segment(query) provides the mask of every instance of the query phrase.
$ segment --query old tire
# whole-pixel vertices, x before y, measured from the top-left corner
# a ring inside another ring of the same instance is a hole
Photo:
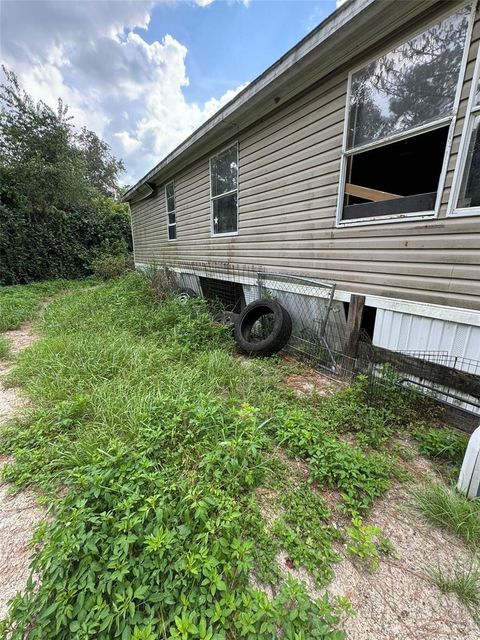
[[[235,340],[240,349],[245,353],[256,356],[267,356],[275,354],[287,344],[292,332],[292,322],[288,312],[278,301],[267,299],[261,299],[248,304],[241,313],[235,326]],[[253,335],[252,330],[256,322],[265,316],[269,322],[268,333],[258,338]]]
[[[196,298],[199,296],[198,295],[193,289],[189,288],[183,288],[179,290],[178,290],[175,295],[176,299],[183,303],[192,298]]]

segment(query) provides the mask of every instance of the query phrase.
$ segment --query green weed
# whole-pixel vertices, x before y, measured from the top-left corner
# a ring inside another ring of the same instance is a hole
[[[468,437],[447,427],[430,427],[424,422],[418,422],[412,429],[412,434],[419,444],[419,451],[424,455],[433,459],[443,460],[452,464],[461,464],[463,459],[468,441]]]
[[[348,527],[346,531],[349,539],[346,549],[348,555],[358,557],[363,565],[371,572],[375,571],[378,567],[381,554],[386,555],[390,555],[394,553],[394,549],[392,544],[389,539],[381,535],[381,528],[366,524],[365,525],[359,516],[352,519],[352,527]]]
[[[2,630],[14,640],[22,638],[28,627],[29,638],[178,638],[230,638],[269,639],[275,637],[340,639],[345,635],[337,630],[338,612],[335,603],[310,601],[302,586],[291,580],[284,581],[273,601],[250,585],[249,574],[273,564],[276,541],[265,530],[265,524],[252,499],[253,491],[271,471],[268,455],[271,414],[285,399],[275,392],[280,374],[268,363],[254,363],[246,369],[234,353],[227,329],[213,323],[204,301],[195,299],[183,305],[169,297],[156,304],[147,279],[132,273],[121,279],[53,301],[42,317],[43,338],[20,356],[14,377],[35,400],[36,411],[2,432],[2,450],[15,454],[15,461],[3,474],[18,486],[36,485],[53,492],[59,485],[67,486],[67,494],[54,502],[55,518],[38,529],[31,579],[24,594],[16,597]],[[278,580],[278,572],[270,571],[269,580]]]
[[[10,353],[10,344],[7,338],[2,336],[0,336],[0,359],[5,359],[9,357]]]
[[[290,560],[295,567],[303,566],[313,575],[318,585],[322,585],[330,581],[334,575],[330,565],[339,559],[338,554],[333,550],[332,542],[341,538],[339,531],[330,523],[331,515],[330,511],[324,500],[313,492],[307,484],[294,487],[282,495],[281,502],[283,509],[282,515],[275,522],[272,531],[273,535],[278,541],[279,545],[287,551]]]
[[[435,524],[456,534],[468,544],[476,546],[480,543],[480,501],[468,499],[454,489],[440,482],[436,481],[427,483],[413,491],[413,507]]]
[[[91,278],[82,280],[74,281],[60,279],[56,280],[35,283],[27,285],[22,285],[4,286],[0,288],[0,332],[16,329],[24,322],[33,319],[42,300],[48,297],[68,289],[83,287],[94,282]]]
[[[480,564],[477,556],[473,556],[467,564],[458,560],[454,562],[450,568],[446,570],[440,567],[437,567],[430,570],[430,577],[442,593],[455,593],[459,599],[467,608],[476,622],[480,625]]]
[[[331,438],[325,440],[311,457],[311,470],[313,478],[331,488],[340,490],[343,501],[343,507],[349,514],[356,515],[367,511],[372,505],[375,498],[383,494],[390,486],[389,477],[391,473],[389,460],[382,454],[374,453],[368,454],[346,443]]]

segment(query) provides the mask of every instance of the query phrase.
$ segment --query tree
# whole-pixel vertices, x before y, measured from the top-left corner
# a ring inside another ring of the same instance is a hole
[[[100,194],[113,197],[119,195],[118,174],[124,171],[124,165],[122,160],[117,160],[111,153],[109,145],[98,137],[96,133],[83,127],[80,133],[76,135],[76,143],[78,147],[82,152],[86,164],[87,180],[91,187],[95,188]]]
[[[22,89],[15,74],[3,68],[5,79],[0,89],[0,284],[11,284],[56,277],[78,277],[89,273],[95,258],[104,253],[123,253],[131,249],[131,237],[128,207],[110,197],[119,193],[118,176],[123,169],[123,162],[114,158],[108,145],[95,134],[87,129],[76,131],[66,106],[59,100],[56,112],[42,101],[37,103]]]

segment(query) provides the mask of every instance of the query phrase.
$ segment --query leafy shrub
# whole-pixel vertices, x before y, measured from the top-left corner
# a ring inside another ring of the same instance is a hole
[[[422,422],[416,424],[412,430],[412,434],[419,444],[419,449],[422,454],[430,458],[444,460],[453,464],[461,464],[465,453],[468,441],[468,437],[447,427],[429,427],[426,423]]]
[[[316,449],[311,458],[311,470],[313,478],[331,488],[339,489],[343,500],[345,510],[354,515],[367,511],[371,506],[375,498],[383,494],[388,488],[390,484],[388,479],[390,474],[389,464],[386,458],[379,454],[368,454],[344,442],[330,438],[323,441],[322,445]]]
[[[131,248],[131,233],[128,206],[112,199],[118,191],[117,177],[124,165],[111,155],[109,147],[92,132],[84,129],[79,133],[75,130],[67,113],[68,109],[61,103],[55,112],[42,102],[35,104],[32,98],[22,90],[15,75],[3,68],[5,81],[0,86],[0,231],[0,284],[9,285],[53,278],[78,278],[91,273],[91,262],[101,251],[112,253],[110,247],[121,244],[124,249]]]
[[[94,275],[102,279],[106,280],[118,277],[124,274],[128,270],[133,268],[133,262],[131,258],[128,254],[114,254],[110,255],[102,255],[94,259],[92,263],[92,270]]]

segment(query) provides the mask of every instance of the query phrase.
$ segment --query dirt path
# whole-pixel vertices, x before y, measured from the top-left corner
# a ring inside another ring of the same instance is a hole
[[[9,485],[0,482],[0,620],[5,617],[8,610],[8,601],[14,596],[16,592],[24,588],[29,574],[29,560],[30,552],[28,544],[36,526],[43,516],[43,510],[38,507],[34,495],[28,492],[22,492],[14,494],[9,493]],[[7,423],[27,404],[17,388],[7,386],[5,380],[12,368],[12,362],[0,360],[0,428]],[[12,355],[16,354],[33,343],[37,337],[32,331],[31,323],[27,323],[19,329],[2,334],[9,340]],[[0,457],[0,468],[8,459]]]

